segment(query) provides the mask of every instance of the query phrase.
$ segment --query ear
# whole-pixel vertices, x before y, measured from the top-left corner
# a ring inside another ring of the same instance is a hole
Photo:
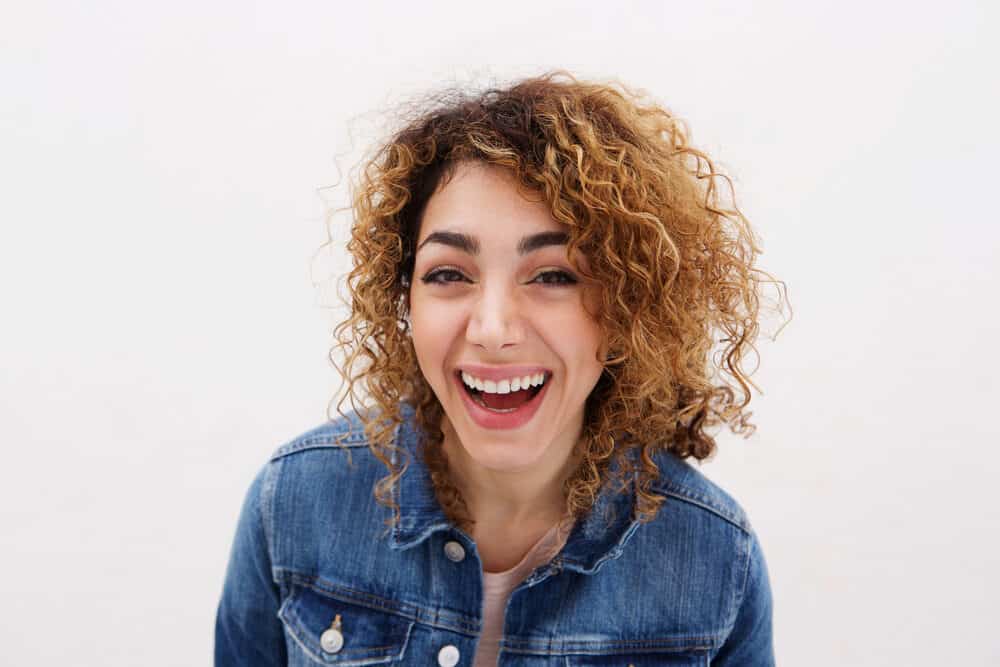
[[[611,361],[620,355],[620,354],[611,349],[607,335],[604,335],[600,344],[597,356],[598,361],[605,364]]]
[[[408,335],[412,330],[412,326],[409,303],[409,292],[405,290],[398,300],[397,305],[397,327]]]

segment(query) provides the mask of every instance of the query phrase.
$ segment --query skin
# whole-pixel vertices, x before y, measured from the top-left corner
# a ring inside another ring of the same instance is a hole
[[[487,571],[499,571],[515,565],[533,543],[561,518],[564,506],[561,485],[574,469],[583,426],[585,401],[603,372],[603,338],[595,317],[597,285],[586,284],[569,263],[566,245],[548,245],[522,255],[518,250],[519,239],[544,232],[565,232],[567,228],[553,218],[541,197],[526,199],[505,169],[479,163],[464,163],[457,166],[454,176],[429,199],[422,219],[409,298],[412,337],[420,369],[443,406],[444,447],[452,473],[475,522],[472,533]],[[522,427],[507,430],[483,429],[469,416],[452,374],[463,363],[537,365],[552,371],[548,392],[534,417]],[[476,254],[427,237],[445,231],[467,235],[479,246]]]

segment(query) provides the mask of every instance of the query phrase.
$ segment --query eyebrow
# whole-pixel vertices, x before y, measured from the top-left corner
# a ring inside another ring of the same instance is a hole
[[[432,232],[417,248],[417,252],[428,243],[437,243],[452,247],[474,256],[479,254],[481,246],[477,239],[465,233],[446,231]],[[569,236],[566,232],[549,231],[526,236],[520,239],[517,249],[519,255],[524,255],[548,246],[568,245]]]

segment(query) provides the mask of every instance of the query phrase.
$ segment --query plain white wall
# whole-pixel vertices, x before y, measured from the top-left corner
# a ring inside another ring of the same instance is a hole
[[[775,342],[762,341],[754,411],[759,432],[747,441],[723,435],[716,458],[701,468],[743,502],[764,543],[775,596],[776,648],[782,665],[997,664],[998,424],[996,257],[1000,248],[995,202],[997,16],[996,3],[553,2],[459,3],[36,2],[0,6],[0,305],[0,431],[5,449],[0,472],[0,661],[4,664],[167,665],[209,663],[215,609],[239,505],[252,476],[275,446],[322,421],[338,377],[325,360],[335,315],[310,258],[325,239],[324,202],[338,202],[345,188],[317,191],[342,179],[379,127],[378,114],[414,93],[452,82],[481,82],[565,67],[584,77],[615,78],[648,91],[691,124],[695,143],[709,151],[736,179],[739,202],[763,239],[762,266],[787,282],[796,316]],[[321,273],[346,271],[347,257],[336,251]]]

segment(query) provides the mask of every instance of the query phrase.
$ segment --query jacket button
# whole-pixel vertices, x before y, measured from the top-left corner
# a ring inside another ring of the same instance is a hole
[[[323,632],[320,638],[320,644],[323,651],[329,654],[334,654],[340,651],[344,644],[344,638],[341,631],[342,627],[340,614],[337,613],[329,628]]]
[[[440,649],[437,657],[438,665],[441,667],[454,667],[459,663],[460,655],[458,648],[453,645],[446,645]]]
[[[461,562],[465,557],[465,550],[459,542],[455,541],[449,541],[444,546],[444,552],[447,558],[453,562]]]
[[[336,629],[330,628],[323,632],[320,638],[320,643],[324,652],[334,654],[340,651],[344,643],[344,639],[342,633]]]

